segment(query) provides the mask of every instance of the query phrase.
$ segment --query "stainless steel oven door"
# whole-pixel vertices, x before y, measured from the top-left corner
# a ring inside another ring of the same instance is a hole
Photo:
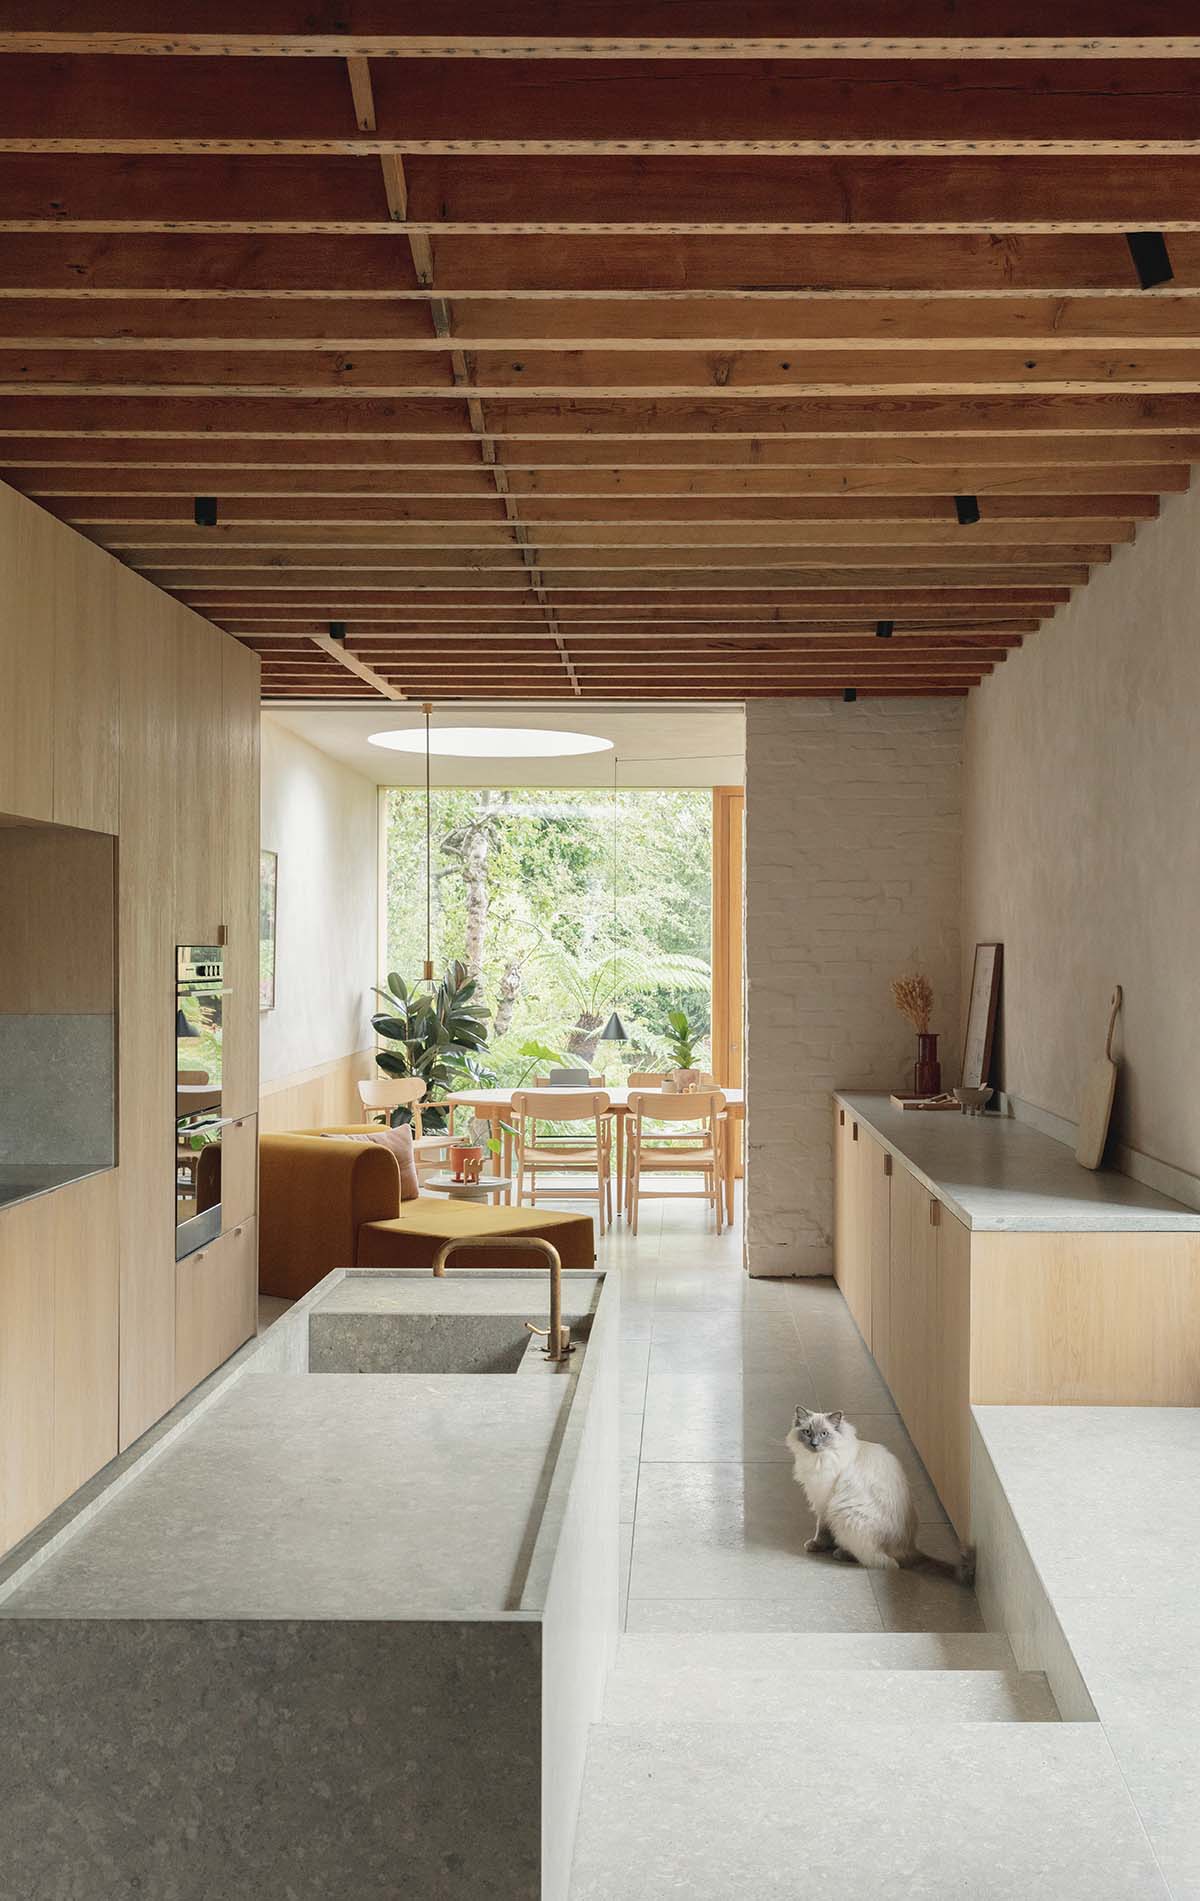
[[[179,1118],[176,1130],[176,1260],[182,1259],[219,1235],[222,1223],[221,1192],[221,1148],[223,1132],[233,1119],[196,1115]]]

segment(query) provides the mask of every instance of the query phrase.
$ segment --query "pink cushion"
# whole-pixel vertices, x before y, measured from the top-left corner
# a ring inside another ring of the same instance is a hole
[[[402,1202],[419,1198],[420,1190],[414,1155],[412,1127],[406,1125],[396,1128],[375,1128],[361,1132],[326,1135],[323,1139],[388,1147],[395,1154],[400,1174],[400,1198]]]

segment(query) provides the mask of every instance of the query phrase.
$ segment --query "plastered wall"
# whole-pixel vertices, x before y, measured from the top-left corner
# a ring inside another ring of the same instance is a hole
[[[1123,1060],[1115,1113],[1115,1140],[1178,1169],[1200,1172],[1200,499],[1194,494],[1166,498],[1160,520],[1143,527],[1063,610],[969,698],[965,743],[963,960],[977,939],[1002,939],[1006,949],[999,1073],[1010,1094],[1074,1122],[1087,1066],[1101,1051],[1113,984],[1124,986],[1124,1008],[1115,1049]]]

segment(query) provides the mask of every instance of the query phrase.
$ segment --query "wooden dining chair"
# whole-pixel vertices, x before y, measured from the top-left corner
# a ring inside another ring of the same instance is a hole
[[[414,1160],[419,1178],[438,1172],[447,1165],[452,1130],[426,1134],[423,1129],[421,1105],[427,1095],[427,1083],[418,1077],[385,1081],[360,1081],[357,1086],[365,1122],[390,1126],[391,1111],[399,1107],[409,1107],[412,1117]]]
[[[589,1178],[585,1185],[556,1186],[541,1191],[556,1198],[597,1200],[599,1231],[604,1234],[612,1217],[611,1187],[612,1165],[611,1099],[606,1091],[570,1090],[520,1090],[512,1096],[512,1113],[515,1130],[515,1167],[518,1202],[537,1206],[538,1178],[584,1175]]]
[[[689,1094],[634,1090],[629,1096],[629,1121],[626,1169],[627,1213],[633,1233],[637,1234],[639,1204],[642,1199],[702,1198],[712,1207],[718,1235],[723,1231],[723,1186],[722,1175],[725,1099],[721,1090],[714,1088]],[[650,1188],[643,1185],[643,1176],[686,1175],[699,1173],[703,1183],[699,1189]]]

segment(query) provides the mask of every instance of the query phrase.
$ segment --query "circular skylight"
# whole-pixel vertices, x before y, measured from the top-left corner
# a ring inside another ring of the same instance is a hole
[[[429,737],[430,752],[434,756],[499,759],[567,756],[594,753],[612,749],[614,743],[606,738],[568,731],[480,726],[476,727],[432,727]],[[369,736],[369,744],[393,751],[423,755],[425,750],[425,732],[423,726],[378,732]]]

